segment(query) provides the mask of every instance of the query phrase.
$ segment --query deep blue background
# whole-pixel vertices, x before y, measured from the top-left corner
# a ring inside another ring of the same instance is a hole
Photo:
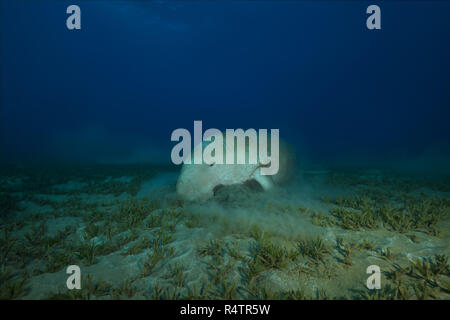
[[[97,161],[170,161],[170,133],[180,126],[192,130],[194,120],[203,120],[204,128],[279,128],[282,137],[297,145],[303,158],[312,163],[383,161],[409,162],[424,165],[423,159],[434,161],[436,166],[449,165],[450,142],[450,2],[409,1],[377,2],[382,8],[382,31],[368,31],[365,26],[367,1],[285,1],[275,2],[253,1],[50,1],[0,0],[0,63],[0,91],[1,159],[7,161],[90,160]],[[82,11],[82,31],[66,30],[66,7],[71,4],[79,4]]]

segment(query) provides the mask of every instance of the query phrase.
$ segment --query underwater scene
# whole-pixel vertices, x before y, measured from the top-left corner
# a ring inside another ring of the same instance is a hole
[[[81,299],[107,300],[450,300],[450,2],[406,1],[382,2],[368,11],[369,1],[110,1],[0,0],[0,299],[51,300]]]

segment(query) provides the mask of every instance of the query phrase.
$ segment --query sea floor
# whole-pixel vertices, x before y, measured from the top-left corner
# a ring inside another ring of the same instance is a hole
[[[175,187],[178,171],[170,167],[118,165],[97,165],[93,166],[57,166],[49,168],[28,168],[6,167],[0,169],[0,299],[450,299],[450,180],[448,176],[413,175],[384,170],[364,169],[347,170],[339,169],[304,172],[291,184],[266,193],[239,185],[220,188],[212,200],[202,203],[185,203],[176,197]],[[81,268],[82,290],[68,290],[66,269],[69,265],[77,265]],[[380,266],[381,274],[381,289],[369,290],[366,285],[368,276],[367,268],[372,265]]]

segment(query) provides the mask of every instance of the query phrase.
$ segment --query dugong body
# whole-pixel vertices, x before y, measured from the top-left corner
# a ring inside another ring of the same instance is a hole
[[[260,168],[262,163],[250,164],[215,164],[209,165],[204,163],[200,164],[183,164],[176,186],[177,194],[183,199],[189,201],[204,201],[213,197],[218,187],[223,186],[237,184],[243,184],[247,182],[256,181],[264,190],[268,190],[277,184],[281,184],[289,180],[294,175],[296,159],[294,151],[285,143],[280,140],[279,147],[279,169],[277,174],[273,175],[261,175]]]

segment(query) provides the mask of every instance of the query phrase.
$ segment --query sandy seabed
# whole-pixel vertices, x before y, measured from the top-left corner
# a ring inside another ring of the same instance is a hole
[[[386,170],[363,169],[347,170],[336,169],[304,172],[289,185],[266,192],[239,185],[220,188],[213,199],[202,203],[186,203],[177,198],[174,186],[179,172],[167,167],[147,166],[85,166],[41,168],[4,168],[0,171],[1,249],[0,299],[450,299],[450,293],[450,181],[449,177],[402,174]],[[80,265],[82,277],[82,290],[68,290],[66,268],[70,265]],[[367,268],[372,264],[381,268],[381,290],[367,290]]]

